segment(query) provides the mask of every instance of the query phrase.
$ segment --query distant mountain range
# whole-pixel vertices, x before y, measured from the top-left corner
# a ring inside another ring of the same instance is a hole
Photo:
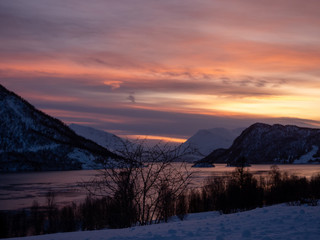
[[[19,96],[0,85],[0,171],[4,172],[15,171],[33,171],[83,169],[96,167],[99,161],[118,157],[105,148],[90,140],[78,135],[61,121],[50,116],[40,111]]]
[[[69,127],[76,133],[81,136],[91,140],[103,147],[113,152],[121,151],[124,147],[133,146],[133,143],[126,139],[121,138],[111,133],[93,128],[76,124],[70,124]]]
[[[192,153],[187,156],[186,160],[192,162],[201,159],[209,154],[214,150],[221,148],[227,148],[231,146],[235,138],[239,136],[244,129],[245,128],[239,128],[231,130],[223,128],[214,128],[210,129],[203,129],[198,131],[179,147],[183,150],[189,149]]]
[[[0,172],[21,171],[39,171],[85,169],[99,167],[99,162],[119,158],[114,152],[125,146],[133,146],[129,141],[120,138],[113,134],[92,128],[74,124],[69,127],[59,120],[49,116],[37,109],[19,96],[0,85]],[[183,150],[187,149],[196,150],[191,154],[189,154],[185,160],[192,162],[196,161],[204,163],[224,163],[237,164],[242,157],[249,163],[320,163],[320,129],[304,128],[295,126],[271,125],[257,123],[244,130],[240,129],[229,130],[222,128],[215,128],[199,131],[179,147]]]
[[[305,128],[289,125],[284,126],[279,124],[271,125],[261,123],[257,123],[244,130],[240,136],[236,138],[230,148],[226,149],[217,149],[198,162],[215,163],[228,163],[236,165],[241,158],[245,158],[248,163],[276,163],[280,164],[291,163],[320,163],[320,129]]]

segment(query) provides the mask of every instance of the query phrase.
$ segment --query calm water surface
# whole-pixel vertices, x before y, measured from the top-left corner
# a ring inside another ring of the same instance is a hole
[[[86,196],[87,192],[79,186],[79,183],[88,182],[98,173],[94,170],[78,170],[80,171],[75,171],[28,173],[22,173],[0,174],[0,210],[12,210],[29,207],[30,207],[35,199],[42,205],[45,203],[45,196],[48,191],[53,191],[56,195],[56,201],[60,207],[61,206],[73,202],[80,203]],[[190,168],[194,173],[192,181],[193,186],[201,186],[205,178],[212,176],[222,176],[234,170],[234,167],[228,167],[224,164],[216,164],[216,168],[192,168],[190,163]],[[295,174],[299,176],[305,176],[309,178],[313,175],[320,173],[320,165],[278,165],[279,169],[287,172],[291,174]],[[266,175],[272,165],[253,165],[248,169],[255,175]]]

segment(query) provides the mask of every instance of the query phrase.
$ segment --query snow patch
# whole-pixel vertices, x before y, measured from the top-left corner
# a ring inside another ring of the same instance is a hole
[[[32,152],[36,152],[40,150],[49,150],[49,149],[51,150],[56,148],[60,146],[59,144],[51,144],[49,145],[38,145],[30,147],[28,150]]]
[[[96,165],[94,162],[95,157],[91,154],[85,151],[78,148],[77,148],[73,150],[74,151],[70,153],[69,152],[68,157],[72,159],[76,159],[80,161],[82,164],[82,169],[92,169]]]
[[[313,144],[311,151],[302,156],[298,159],[294,161],[294,163],[299,164],[303,164],[308,163],[311,159],[311,161],[316,159],[313,157],[318,151],[319,147],[314,145]]]
[[[48,144],[46,145],[34,145],[30,147],[18,148],[14,149],[15,152],[18,152],[22,153],[27,151],[30,152],[37,152],[43,150],[54,150],[54,149],[59,147],[61,145],[57,144]],[[5,152],[7,151],[0,150],[0,153]]]

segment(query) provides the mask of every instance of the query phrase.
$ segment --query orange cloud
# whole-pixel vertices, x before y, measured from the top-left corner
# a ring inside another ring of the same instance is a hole
[[[178,138],[162,136],[150,135],[126,135],[121,137],[127,137],[128,139],[135,140],[154,140],[164,142],[185,143],[184,142],[188,139],[184,138]]]
[[[122,82],[120,81],[104,81],[103,83],[106,85],[111,86],[112,90],[116,90],[114,89],[120,88]]]

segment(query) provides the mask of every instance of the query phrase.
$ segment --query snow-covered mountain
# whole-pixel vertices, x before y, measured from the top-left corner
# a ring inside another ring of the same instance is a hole
[[[31,171],[54,170],[65,170],[89,168],[94,167],[98,161],[102,159],[115,158],[116,155],[92,141],[78,135],[72,130],[60,121],[40,111],[19,96],[0,85],[0,171]]]
[[[240,136],[236,138],[231,147],[227,149],[218,149],[214,151],[202,160],[200,162],[220,163],[227,162],[235,165],[243,156],[248,163],[305,163],[320,162],[320,129],[305,128],[289,125],[284,126],[279,124],[271,125],[261,123],[257,123],[244,130]]]
[[[235,138],[239,136],[243,130],[242,128],[239,128],[231,130],[223,128],[214,128],[210,129],[204,129],[200,130],[192,136],[184,143],[180,147],[184,150],[189,148],[192,153],[186,159],[192,161],[198,160],[209,154],[214,150],[220,148],[226,148],[230,147]]]
[[[127,146],[131,144],[128,140],[123,139],[111,133],[110,133],[90,127],[80,125],[76,124],[70,124],[69,126],[73,131],[79,135],[91,140],[103,147],[104,147],[113,152],[117,151],[121,151],[125,144]]]

